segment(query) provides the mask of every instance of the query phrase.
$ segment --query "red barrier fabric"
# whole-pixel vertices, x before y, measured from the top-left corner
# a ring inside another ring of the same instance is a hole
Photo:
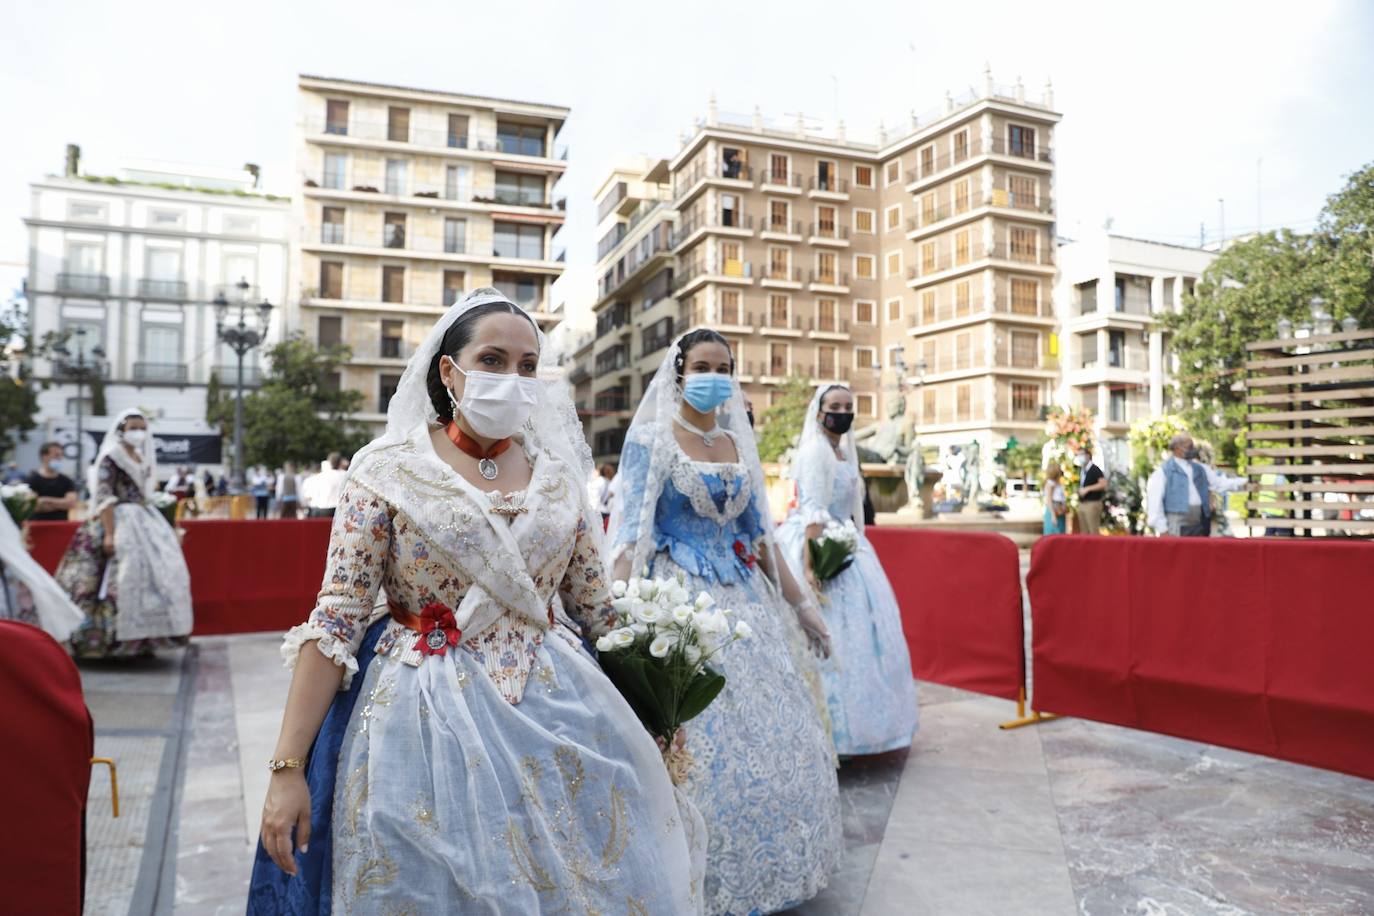
[[[93,749],[92,722],[84,702],[79,672],[63,647],[36,626],[10,621],[0,621],[0,696],[5,704],[0,726],[0,806],[5,827],[0,832],[0,873],[13,879],[4,881],[4,901],[0,909],[9,914],[69,914],[77,916],[82,912],[83,828]]]
[[[1042,539],[1034,548],[1028,584],[1033,614],[1033,700],[1036,709],[1124,725],[1374,778],[1374,612],[1374,545],[1322,539],[1163,539],[1061,536]]]
[[[331,520],[327,519],[211,520],[182,522],[186,533],[182,545],[190,573],[194,613],[193,635],[199,636],[286,629],[303,621],[315,604],[323,578]],[[36,522],[29,525],[33,556],[51,573],[55,570],[77,527],[75,522]]]
[[[868,527],[865,533],[874,547],[898,599],[915,677],[921,679],[1016,701],[1024,682],[1024,623],[1017,548],[1011,540],[1000,534],[981,532],[950,532],[892,527]]]

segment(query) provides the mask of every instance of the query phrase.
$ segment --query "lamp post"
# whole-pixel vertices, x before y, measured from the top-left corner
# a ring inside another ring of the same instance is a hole
[[[256,307],[257,323],[255,327],[248,324],[250,284],[243,278],[234,286],[237,290],[237,323],[228,323],[231,304],[222,292],[218,293],[213,301],[216,312],[216,332],[218,340],[228,345],[237,356],[236,400],[235,404],[233,482],[234,492],[242,493],[246,486],[243,459],[243,404],[244,356],[265,341],[273,306],[264,298]]]
[[[72,355],[64,341],[53,348],[53,352],[63,358],[59,365],[59,374],[75,380],[77,387],[76,410],[76,438],[77,442],[76,465],[78,491],[85,494],[84,455],[84,389],[87,383],[103,375],[105,370],[105,352],[99,344],[91,348],[89,361],[85,346],[86,328],[78,325],[73,331],[77,346],[74,360],[68,358]]]

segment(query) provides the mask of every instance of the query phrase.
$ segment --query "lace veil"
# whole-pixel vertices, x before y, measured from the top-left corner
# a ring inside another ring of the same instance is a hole
[[[139,485],[145,498],[151,496],[156,482],[156,454],[151,422],[140,409],[132,408],[125,410],[114,418],[101,443],[93,462],[87,469],[87,480],[88,492],[93,496],[97,489],[100,463],[108,456]],[[120,426],[131,416],[143,417],[149,426],[138,459],[131,457],[120,437]],[[99,511],[101,507],[93,507],[92,511]]]
[[[610,559],[612,563],[631,550],[631,571],[643,571],[655,550],[654,525],[657,503],[676,461],[678,447],[673,434],[673,417],[679,411],[683,393],[674,370],[683,337],[679,337],[668,349],[635,414],[626,436],[626,443],[638,443],[649,452],[648,470],[640,508],[636,540],[632,543],[615,543],[615,534],[621,530],[625,502],[624,493],[615,502],[609,527],[615,545]],[[752,499],[766,532],[768,556],[775,557],[772,519],[767,498],[766,483],[753,430],[749,423],[738,379],[732,376],[732,393],[727,402],[717,409],[717,424],[734,439],[740,462],[749,473]],[[768,564],[772,576],[776,577],[775,564]]]
[[[24,546],[21,532],[7,511],[0,510],[0,560],[5,576],[16,579],[27,587],[32,597],[40,628],[60,642],[65,642],[71,634],[85,619],[84,613],[73,604],[67,595],[29,553]]]
[[[807,495],[807,499],[828,507],[831,503],[836,476],[841,459],[837,458],[830,441],[818,419],[822,398],[827,391],[846,386],[822,385],[816,391],[808,408],[792,469],[792,476]],[[863,487],[852,429],[841,437],[839,450],[844,456],[843,460],[852,466],[860,483],[855,490],[850,516],[859,530],[863,530]]]

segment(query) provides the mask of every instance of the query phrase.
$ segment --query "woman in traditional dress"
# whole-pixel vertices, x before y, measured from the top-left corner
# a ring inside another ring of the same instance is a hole
[[[77,658],[123,657],[151,654],[158,648],[184,644],[193,626],[189,574],[177,535],[162,513],[148,503],[156,483],[156,456],[148,421],[137,409],[123,411],[106,434],[88,474],[91,514],[75,535],[56,572],[55,579],[87,617],[71,639]]]
[[[824,653],[829,638],[812,598],[795,581],[775,552],[761,466],[726,341],[714,331],[701,329],[684,334],[670,349],[644,397],[628,433],[620,467],[622,493],[612,519],[615,579],[629,575],[682,576],[691,592],[706,591],[754,631],[754,638],[735,643],[711,663],[727,677],[724,690],[709,708],[685,727],[686,750],[693,760],[683,786],[702,812],[708,831],[706,910],[713,915],[776,912],[804,902],[825,886],[843,846],[834,757],[807,674],[819,681],[806,642]]]
[[[797,485],[797,506],[778,531],[779,544],[792,570],[823,596],[823,610],[833,641],[833,654],[820,665],[836,751],[843,756],[873,754],[909,746],[918,718],[917,698],[897,601],[877,556],[863,534],[863,484],[851,429],[854,416],[854,397],[845,386],[833,385],[820,388],[811,401],[790,473]],[[857,541],[850,566],[828,581],[817,581],[807,541],[820,538],[826,525],[853,523]]]
[[[65,642],[75,628],[81,624],[86,617],[72,602],[52,578],[27,551],[21,530],[7,512],[0,508],[0,618],[27,623],[40,627],[60,642]]]
[[[389,405],[386,432],[355,457],[333,523],[323,588],[307,622],[288,632],[282,653],[294,672],[272,768],[249,904],[254,913],[391,912],[673,914],[699,912],[705,837],[699,815],[675,793],[656,744],[577,638],[605,633],[615,623],[600,548],[600,522],[585,497],[591,459],[564,381],[537,374],[544,339],[526,313],[495,289],[478,289],[451,308],[413,356]]]

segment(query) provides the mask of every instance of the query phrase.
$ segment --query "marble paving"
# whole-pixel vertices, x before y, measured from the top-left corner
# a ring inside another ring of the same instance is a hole
[[[1004,733],[995,726],[1013,714],[1010,703],[931,684],[919,684],[923,720],[912,749],[846,762],[840,773],[846,850],[828,889],[793,913],[808,915],[1141,914],[1145,916],[1374,913],[1374,782],[1187,741],[1068,718]],[[241,914],[271,754],[289,679],[280,662],[277,633],[197,640],[189,675],[183,678],[181,654],[127,667],[88,667],[81,669],[97,720],[97,746],[121,758],[121,788],[129,820],[102,815],[104,775],[97,771],[92,786],[91,913]],[[149,815],[170,798],[172,828],[149,844]],[[180,731],[175,718],[180,694],[191,707]],[[139,891],[163,885],[153,908]],[[179,744],[183,753],[168,759],[166,747]]]

